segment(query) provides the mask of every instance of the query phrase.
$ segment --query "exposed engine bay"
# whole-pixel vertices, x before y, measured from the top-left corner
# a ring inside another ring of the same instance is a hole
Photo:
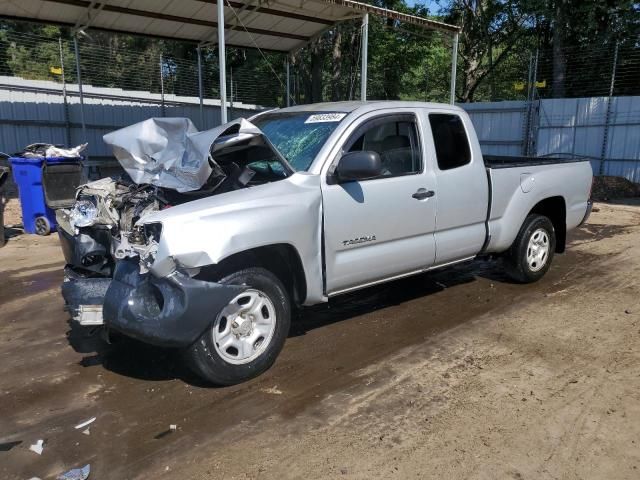
[[[294,171],[257,127],[244,119],[204,132],[197,132],[188,119],[151,119],[106,135],[104,140],[114,146],[114,153],[127,172],[119,178],[105,178],[79,186],[73,207],[56,211],[63,251],[69,266],[91,275],[112,276],[116,260],[139,257],[141,272],[152,262],[159,241],[161,224],[138,225],[139,220],[152,212],[215,195],[280,180],[290,175]],[[144,141],[138,136],[142,130],[150,141]],[[132,179],[142,180],[147,183],[138,183]]]

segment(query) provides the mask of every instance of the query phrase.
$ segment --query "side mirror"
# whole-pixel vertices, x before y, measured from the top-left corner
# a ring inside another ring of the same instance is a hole
[[[339,161],[336,171],[337,179],[341,182],[363,180],[373,178],[381,175],[382,171],[381,160],[379,154],[374,151],[355,151],[344,154]]]

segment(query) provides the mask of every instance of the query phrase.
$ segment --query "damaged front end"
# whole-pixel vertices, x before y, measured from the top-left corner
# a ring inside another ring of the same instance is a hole
[[[156,244],[152,237],[143,239],[135,223],[147,213],[155,211],[168,204],[156,186],[139,186],[124,180],[105,178],[78,188],[75,204],[69,209],[56,210],[60,242],[66,263],[62,293],[72,318],[84,326],[102,325],[102,303],[118,260],[137,256],[141,259],[147,259]]]
[[[246,287],[226,285],[196,279],[179,270],[175,270],[168,276],[160,278],[149,272],[141,273],[138,263],[133,258],[117,262],[114,276],[105,293],[103,312],[107,326],[136,339],[155,345],[170,347],[184,347],[190,345],[214,319],[216,312],[220,311],[230,300],[242,292]]]
[[[123,178],[105,178],[82,186],[77,190],[75,202],[71,208],[56,210],[60,240],[66,263],[62,294],[73,319],[85,326],[106,325],[133,337],[158,345],[181,346],[193,341],[211,320],[210,315],[218,304],[224,305],[238,293],[238,287],[229,287],[193,278],[198,271],[177,267],[166,252],[158,259],[158,248],[162,231],[162,223],[145,223],[144,218],[155,212],[215,195],[280,180],[289,176],[293,170],[256,126],[242,119],[205,132],[197,132],[188,119],[149,119],[106,135],[105,142],[111,145],[126,174]]]

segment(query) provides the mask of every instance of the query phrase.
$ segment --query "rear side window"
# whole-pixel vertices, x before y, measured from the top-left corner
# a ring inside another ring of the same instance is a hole
[[[430,114],[429,119],[433,135],[437,159],[438,166],[440,170],[447,170],[457,168],[470,163],[471,158],[469,144],[462,120],[458,115],[448,114]]]

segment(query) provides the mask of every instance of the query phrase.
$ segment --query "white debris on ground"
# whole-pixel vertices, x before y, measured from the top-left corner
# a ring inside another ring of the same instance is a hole
[[[34,444],[30,445],[29,450],[39,455],[41,455],[44,449],[44,440],[40,439]]]
[[[277,385],[272,387],[261,389],[260,391],[264,393],[275,395],[282,395],[283,393],[282,391],[277,388]]]

